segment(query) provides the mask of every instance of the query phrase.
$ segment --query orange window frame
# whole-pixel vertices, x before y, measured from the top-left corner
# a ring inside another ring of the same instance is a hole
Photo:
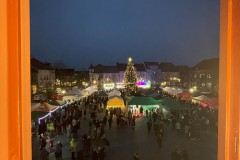
[[[0,159],[7,160],[7,159],[20,160],[28,160],[32,159],[31,150],[31,130],[30,101],[30,15],[29,0],[0,0],[0,58],[1,56],[0,71],[1,78],[0,87],[0,96],[4,102],[1,104],[0,121]],[[220,0],[220,55],[219,100],[219,119],[218,142],[218,160],[238,160],[239,154],[239,118],[240,96],[240,83],[238,83],[240,76],[240,44],[240,0]]]

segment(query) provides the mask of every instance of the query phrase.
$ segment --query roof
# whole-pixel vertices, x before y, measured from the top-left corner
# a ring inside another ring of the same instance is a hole
[[[144,62],[145,67],[148,68],[151,66],[155,66],[159,67],[159,63],[157,62]]]
[[[190,70],[189,66],[185,65],[179,65],[175,67],[176,69],[176,71],[180,72],[184,72],[185,73],[190,71]]]
[[[82,75],[87,74],[88,76],[89,72],[89,71],[75,71],[75,75],[76,74]]]
[[[97,94],[97,96],[103,97],[107,97],[109,95],[107,93],[103,91],[99,91]]]
[[[59,75],[64,76],[73,76],[74,74],[74,69],[57,69],[56,68],[55,73],[57,76]]]
[[[135,67],[137,71],[146,71],[145,65],[143,64],[134,64]]]
[[[144,65],[145,64],[134,64],[134,66],[136,69],[136,71],[146,71],[146,69]],[[119,71],[125,71],[127,67],[127,64],[123,63],[117,63],[118,72]]]
[[[108,109],[110,107],[125,107],[125,105],[123,99],[118,97],[113,97],[112,99],[108,100],[107,105]]]
[[[94,73],[118,73],[118,69],[117,66],[109,66],[97,65],[99,66],[95,66],[94,69]]]
[[[131,105],[158,105],[160,104],[159,101],[154,99],[155,98],[150,97],[136,96],[132,98],[128,101],[128,103],[126,104]]]
[[[53,69],[51,65],[51,63],[46,62],[44,63],[34,58],[31,58],[31,67],[32,67],[38,70],[52,70]]]
[[[203,60],[197,64],[191,69],[195,70],[218,70],[219,68],[219,58],[211,58],[213,59],[209,59]]]
[[[119,63],[117,63],[118,72],[119,71],[125,71],[127,67],[127,64]]]
[[[182,103],[178,101],[175,100],[175,99],[167,97],[168,98],[165,98],[160,100],[160,104],[166,109],[171,111],[178,110],[188,110],[188,107],[187,107]]]
[[[160,68],[162,72],[176,72],[177,70],[174,64],[170,63],[161,63],[159,64],[159,68]]]

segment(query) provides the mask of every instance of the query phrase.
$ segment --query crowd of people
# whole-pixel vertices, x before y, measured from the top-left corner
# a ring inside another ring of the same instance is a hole
[[[87,157],[93,160],[103,160],[106,155],[105,149],[111,145],[106,135],[106,128],[111,129],[113,121],[116,121],[117,128],[125,127],[128,126],[134,129],[136,125],[136,120],[137,116],[133,114],[130,109],[127,113],[122,111],[120,108],[116,108],[108,110],[106,107],[108,99],[107,97],[100,97],[95,94],[71,103],[65,108],[58,109],[56,112],[52,113],[51,117],[48,117],[40,122],[38,126],[38,133],[40,145],[40,152],[41,160],[45,160],[49,159],[49,154],[54,152],[56,160],[62,160],[62,150],[63,144],[59,141],[56,142],[59,136],[64,136],[68,139],[70,152],[73,160],[82,159]],[[164,114],[155,110],[146,110],[140,109],[140,113],[147,118],[147,133],[149,134],[153,132],[156,137],[157,146],[160,150],[162,147],[162,141],[164,134],[164,126],[169,125],[177,132],[186,134],[193,142],[200,138],[199,133],[203,131],[206,132],[213,127],[217,128],[217,110],[206,107],[206,109],[198,105],[189,103],[185,101],[181,101],[190,109],[186,111],[179,111],[171,112],[170,118],[164,117]],[[188,160],[188,155],[185,147],[173,150],[172,155],[172,160]],[[137,153],[133,153],[133,159],[139,160],[141,156]],[[81,126],[82,122],[88,123],[88,126],[83,127]]]
[[[38,132],[40,144],[40,155],[42,160],[48,159],[50,153],[54,152],[56,160],[62,160],[62,145],[59,140],[56,144],[55,140],[60,136],[67,136],[69,143],[69,148],[71,151],[72,159],[84,159],[84,157],[90,157],[94,160],[100,160],[104,159],[105,155],[105,147],[110,145],[110,143],[106,136],[105,131],[107,127],[111,130],[113,121],[115,121],[118,128],[130,126],[134,129],[135,123],[135,116],[132,115],[131,111],[129,111],[126,117],[120,108],[116,108],[108,110],[106,108],[108,97],[99,97],[94,94],[77,101],[75,101],[70,104],[65,108],[58,109],[58,110],[50,115],[52,116],[42,120],[38,126]],[[81,122],[88,121],[88,127],[81,127]]]
[[[82,99],[78,101],[74,101],[65,108],[58,109],[56,112],[52,113],[51,117],[41,120],[38,126],[38,131],[39,139],[40,143],[41,159],[48,159],[50,153],[55,151],[55,158],[58,160],[62,159],[62,144],[58,141],[56,145],[54,146],[57,137],[62,136],[67,136],[69,143],[69,148],[71,151],[72,159],[84,159],[85,156],[90,156],[94,159],[98,160],[104,159],[104,149],[106,145],[109,146],[109,142],[105,135],[106,121],[104,125],[105,120],[101,120],[97,117],[97,113],[103,112],[107,102],[107,98],[100,98],[94,95]],[[89,121],[89,129],[81,127],[81,121]],[[89,115],[90,119],[86,117]]]

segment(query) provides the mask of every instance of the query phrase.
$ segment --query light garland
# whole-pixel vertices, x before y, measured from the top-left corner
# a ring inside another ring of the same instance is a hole
[[[62,110],[62,108],[67,106],[69,104],[67,103],[63,104],[65,105],[60,106],[59,105],[56,109],[52,110],[46,115],[42,117],[38,118],[38,122],[40,125],[40,121],[43,119],[48,118],[46,117],[51,116],[52,113],[59,109],[59,106]]]

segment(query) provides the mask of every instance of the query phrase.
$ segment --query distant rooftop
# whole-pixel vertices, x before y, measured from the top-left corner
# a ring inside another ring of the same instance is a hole
[[[158,66],[159,68],[159,63],[157,62],[144,62],[145,67],[148,68],[151,66]]]
[[[164,62],[159,64],[159,68],[161,69],[161,72],[177,72],[177,68],[176,67],[173,63]]]
[[[100,65],[95,66],[94,69],[94,73],[118,73],[118,68],[115,66],[104,66],[100,64]]]
[[[134,68],[135,67],[137,71],[142,72],[146,71],[146,69],[144,65],[145,64],[134,64]],[[119,71],[125,71],[127,67],[127,64],[123,63],[117,63],[118,72]]]
[[[34,58],[31,58],[31,67],[38,70],[52,70],[53,69],[51,65],[51,63],[46,62],[44,63]]]
[[[192,69],[197,70],[213,70],[217,69],[218,71],[219,65],[219,58],[211,58],[213,59],[209,59],[203,60],[194,66]]]

